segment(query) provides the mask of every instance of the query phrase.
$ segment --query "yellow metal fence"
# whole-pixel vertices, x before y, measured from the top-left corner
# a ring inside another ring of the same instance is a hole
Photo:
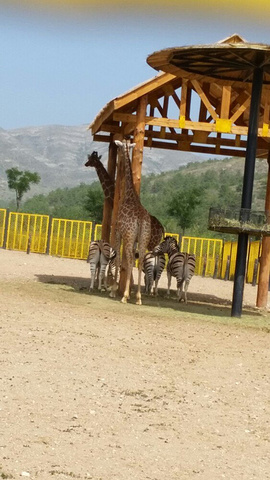
[[[0,247],[2,248],[4,244],[5,227],[6,221],[6,209],[0,209]]]
[[[180,250],[195,255],[196,257],[195,274],[199,275],[210,276],[214,276],[219,277],[220,275],[221,266],[223,249],[223,241],[218,239],[214,239],[193,237],[189,237],[183,236],[181,242]]]
[[[9,212],[8,223],[6,247],[8,249],[25,251],[29,248],[32,252],[39,253],[45,253],[46,249],[48,233],[49,216]]]
[[[89,245],[91,241],[92,231],[92,222],[79,221],[62,219],[53,218],[52,222],[50,240],[50,247],[49,252],[51,255],[55,255],[67,258],[82,259],[86,259],[88,255]]]
[[[0,247],[8,249],[32,252],[77,259],[87,259],[89,246],[92,239],[100,239],[102,226],[85,221],[51,218],[47,215],[43,215],[9,212],[5,209],[0,209]],[[196,265],[195,274],[233,280],[234,276],[237,246],[237,242],[224,242],[224,240],[183,236],[180,240],[178,234],[166,232],[166,235],[174,236],[180,244],[180,250],[196,255]],[[249,243],[246,281],[251,283],[258,280],[259,260],[261,248],[261,241]]]

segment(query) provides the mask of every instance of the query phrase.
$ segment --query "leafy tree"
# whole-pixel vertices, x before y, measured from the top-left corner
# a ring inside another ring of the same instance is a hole
[[[92,219],[97,223],[102,223],[103,213],[104,196],[100,185],[98,184],[94,184],[89,188],[85,201],[85,205],[84,203],[85,208],[89,213],[91,219]]]
[[[30,190],[31,183],[37,184],[40,180],[40,176],[35,172],[31,172],[27,170],[25,171],[21,171],[14,167],[13,168],[6,170],[8,181],[8,185],[9,189],[15,190],[16,196],[16,210],[19,210],[23,195]]]
[[[89,189],[89,185],[81,184],[80,185],[72,188],[57,189],[48,193],[47,195],[36,195],[24,202],[23,207],[24,211],[29,213],[48,214],[54,217],[78,220],[89,220],[89,214],[84,205]]]
[[[178,224],[182,230],[184,236],[186,229],[191,227],[196,217],[196,207],[200,204],[200,200],[202,192],[202,190],[196,187],[191,187],[191,188],[179,191],[174,194],[171,198],[168,204],[167,213],[171,216],[175,218]]]

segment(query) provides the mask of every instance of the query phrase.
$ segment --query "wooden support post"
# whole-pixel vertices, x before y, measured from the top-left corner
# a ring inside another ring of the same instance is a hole
[[[123,181],[124,183],[124,164],[122,160],[123,160],[121,155],[118,155],[118,160],[116,161],[116,165],[117,169],[116,174],[115,187],[114,200],[112,216],[111,236],[110,241],[111,245],[114,246],[115,244],[115,238],[116,224],[118,212],[119,207],[121,199],[121,193],[123,194],[124,190],[123,185],[124,187]],[[117,148],[116,150],[116,160],[117,158]]]
[[[258,285],[257,295],[256,306],[261,308],[266,307],[267,303],[268,295],[269,280],[270,268],[270,236],[264,236],[262,240],[262,246],[260,262],[260,267]],[[268,154],[268,174],[266,195],[265,204],[265,208],[267,220],[268,224],[270,221],[269,215],[270,209],[270,151]]]
[[[228,119],[229,117],[230,111],[231,91],[231,87],[229,86],[223,86],[222,89],[222,94],[221,107],[220,118],[223,119]]]
[[[105,198],[104,203],[103,211],[102,230],[102,239],[108,242],[110,242],[111,227],[112,219],[113,206],[109,200]],[[113,180],[115,177],[116,163],[117,151],[117,147],[112,140],[109,145],[108,165],[107,168],[108,173]]]
[[[121,154],[117,156],[117,147],[115,151],[117,161],[115,165],[117,166],[115,185],[114,202],[113,207],[112,218],[111,231],[110,242],[113,247],[115,246],[115,237],[117,226],[117,219],[119,207],[120,203],[121,203],[124,192],[125,170],[124,165],[123,158]],[[125,286],[125,260],[123,255],[121,264],[121,268],[119,286],[119,290],[120,294],[123,294]],[[108,166],[108,172],[109,170],[109,164]]]
[[[147,94],[146,96],[141,97],[139,101],[137,111],[136,126],[134,132],[134,138],[133,140],[136,145],[133,150],[132,155],[132,165],[133,181],[136,192],[140,195],[141,178],[141,174],[143,157],[143,153],[145,133],[145,125],[147,102]]]

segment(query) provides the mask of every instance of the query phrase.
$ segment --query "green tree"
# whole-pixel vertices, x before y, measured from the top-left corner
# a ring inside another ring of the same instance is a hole
[[[193,187],[176,192],[174,195],[173,195],[168,203],[167,211],[168,215],[173,216],[182,230],[183,236],[186,230],[192,226],[194,221],[196,217],[196,208],[200,203],[200,199],[202,194],[202,190],[197,187]]]
[[[6,170],[8,181],[8,185],[9,189],[15,190],[16,196],[16,210],[19,210],[23,195],[30,190],[31,182],[36,184],[40,182],[40,176],[35,172],[31,172],[27,170],[25,171],[21,171],[14,167],[13,168]]]
[[[85,205],[84,203],[85,208],[89,213],[91,219],[92,219],[97,223],[102,223],[103,213],[104,196],[100,185],[98,184],[94,184],[89,188],[85,201]]]

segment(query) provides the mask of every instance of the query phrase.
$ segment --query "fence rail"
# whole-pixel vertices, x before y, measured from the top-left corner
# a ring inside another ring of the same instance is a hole
[[[90,241],[101,238],[102,226],[93,222],[54,218],[47,215],[42,215],[12,212],[5,209],[0,209],[0,248],[38,253],[83,260],[87,259]],[[174,236],[180,244],[180,250],[196,255],[196,263],[195,274],[230,280],[234,279],[237,246],[237,242],[225,242],[219,239],[214,239],[184,236],[180,239],[179,234],[166,232],[166,235]],[[258,282],[259,261],[261,250],[261,241],[249,242],[246,282],[253,283]]]

